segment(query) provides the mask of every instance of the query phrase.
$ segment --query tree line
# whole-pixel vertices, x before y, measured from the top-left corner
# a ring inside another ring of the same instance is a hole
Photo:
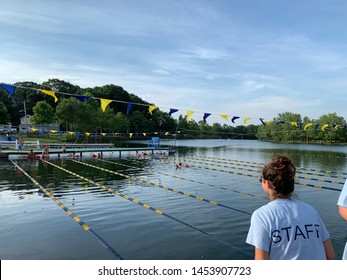
[[[116,85],[111,84],[92,88],[82,88],[65,81],[57,79],[50,79],[40,84],[29,82],[20,82],[13,84],[17,87],[14,94],[15,100],[20,101],[14,103],[14,99],[0,87],[0,123],[10,123],[14,126],[19,126],[20,118],[24,116],[24,103],[26,108],[26,113],[31,116],[31,122],[38,125],[43,124],[59,123],[61,131],[75,131],[97,133],[139,133],[140,137],[144,133],[165,132],[186,138],[255,139],[280,142],[314,141],[329,142],[347,142],[346,121],[334,113],[321,116],[318,120],[311,120],[307,117],[302,118],[301,115],[287,112],[279,114],[270,123],[257,125],[237,126],[215,123],[211,125],[203,121],[187,120],[185,116],[180,115],[175,119],[166,112],[157,109],[150,113],[145,105],[150,105],[150,103]],[[73,95],[115,100],[120,102],[111,102],[103,113],[97,99],[90,98],[87,102],[81,102]],[[324,130],[311,128],[307,130],[291,125],[290,122],[324,124],[329,123],[329,128]],[[59,94],[59,100],[56,104],[53,98],[32,89],[44,89],[66,94]],[[130,113],[127,103],[133,104]]]

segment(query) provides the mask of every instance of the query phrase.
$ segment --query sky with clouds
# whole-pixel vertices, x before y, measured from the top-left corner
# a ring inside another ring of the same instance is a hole
[[[258,118],[271,119],[284,112],[294,112],[315,119],[322,115],[335,112],[347,120],[347,0],[293,0],[289,1],[267,0],[175,0],[73,0],[1,0],[0,21],[1,38],[0,51],[0,81],[6,83],[29,81],[41,83],[51,78],[58,78],[84,88],[112,84],[117,85],[166,111],[170,108],[178,108],[183,116],[188,109],[195,112],[192,119],[201,120],[204,112],[212,114],[208,122],[228,123],[218,115],[249,117],[258,125]]]

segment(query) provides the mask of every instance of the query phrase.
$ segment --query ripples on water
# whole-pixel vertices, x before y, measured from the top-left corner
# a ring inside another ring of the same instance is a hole
[[[177,154],[173,157],[162,159],[104,159],[110,162],[84,159],[83,162],[117,172],[123,175],[110,173],[69,160],[51,160],[52,163],[112,189],[112,193],[53,166],[37,161],[18,161],[19,165],[100,236],[126,259],[252,259],[253,248],[245,243],[251,213],[267,202],[256,178],[259,174],[260,165],[271,158],[276,152],[285,151],[291,155],[298,166],[332,172],[341,172],[343,178],[331,178],[331,173],[320,177],[316,171],[311,171],[314,175],[301,175],[308,178],[328,180],[343,183],[347,173],[346,162],[346,147],[291,145],[270,144],[253,141],[182,141]],[[112,259],[113,257],[104,247],[68,215],[51,199],[45,195],[9,161],[1,161],[0,176],[0,222],[2,226],[0,233],[0,259]],[[346,237],[346,223],[338,216],[336,204],[339,192],[337,191],[297,185],[296,192],[298,197],[316,208],[323,219],[332,236],[337,258],[341,258],[342,251]],[[341,184],[298,179],[297,182],[330,187],[338,190],[342,188]],[[131,201],[134,199],[166,214],[170,217],[158,214]],[[179,160],[191,166],[176,170],[175,165]],[[115,192],[129,196],[130,200],[117,196]],[[208,203],[216,201],[224,207]],[[137,178],[126,180],[125,175]],[[187,195],[178,194],[179,190]],[[170,187],[173,191],[164,189]]]

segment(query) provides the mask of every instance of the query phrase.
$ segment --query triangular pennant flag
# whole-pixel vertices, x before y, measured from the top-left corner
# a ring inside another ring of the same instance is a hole
[[[266,125],[264,121],[264,118],[259,118],[259,119],[264,126]]]
[[[36,128],[31,128],[31,130],[35,132],[39,130]]]
[[[298,125],[298,123],[296,122],[290,122],[291,125],[297,127]]]
[[[336,125],[335,127],[336,131],[339,127],[342,127],[340,125]]]
[[[310,123],[309,123],[305,125],[304,128],[305,131],[311,126],[313,125]]]
[[[52,133],[54,134],[58,132],[55,130],[51,130],[51,134]]]
[[[62,131],[59,132],[60,137],[65,133]]]
[[[85,133],[86,136],[90,136],[92,134],[89,132],[85,132]]]
[[[241,117],[235,116],[234,115],[231,121],[235,124],[235,120],[239,119]]]
[[[247,118],[247,116],[244,120],[244,124],[245,124],[252,118]]]
[[[92,99],[91,97],[87,96],[74,96],[75,98],[82,102],[89,101],[93,100]]]
[[[10,95],[14,102],[18,105],[22,104],[23,103],[14,96],[14,92],[16,88],[16,86],[9,85],[3,84],[1,82],[0,87],[1,87]]]
[[[104,133],[101,133],[102,136],[106,136],[108,134]]]
[[[219,115],[222,117],[220,118],[226,119],[224,120],[228,121],[228,117],[230,116],[223,114]]]
[[[204,113],[203,120],[206,124],[206,119],[212,114],[210,113]]]
[[[267,124],[268,125],[274,121],[272,120],[268,120],[264,122]]]
[[[169,135],[170,133],[169,132],[165,132],[165,135]]]
[[[132,138],[133,134],[134,133],[129,133],[130,138]]]
[[[195,112],[193,111],[188,111],[187,114],[187,122],[189,122],[192,114]]]
[[[56,96],[54,91],[46,90],[41,90],[41,92],[45,94],[53,97],[55,102],[55,104],[58,100],[58,98]]]
[[[153,111],[158,108],[158,106],[152,105],[150,105],[148,109],[148,111],[151,113],[149,114],[153,114]]]
[[[325,131],[326,128],[329,127],[329,124],[324,124],[321,129],[323,131]]]
[[[81,134],[81,132],[76,132],[77,138],[79,138]]]
[[[284,124],[286,122],[284,121],[278,121],[276,122],[277,126],[279,124]]]
[[[114,100],[104,99],[100,99],[101,103],[101,108],[104,113],[106,109],[106,107]]]
[[[169,112],[169,116],[170,116],[174,113],[179,111],[180,110],[171,108]]]
[[[2,87],[6,92],[12,96],[14,95],[14,92],[16,88],[16,86],[9,85],[1,83],[0,82],[0,87]]]
[[[319,126],[319,124],[316,124],[314,128],[314,132],[316,133]]]
[[[127,106],[127,115],[130,113],[133,107],[133,104],[132,103],[128,103]]]

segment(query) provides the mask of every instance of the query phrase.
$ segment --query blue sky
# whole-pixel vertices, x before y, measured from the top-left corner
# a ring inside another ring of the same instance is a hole
[[[30,81],[41,83],[51,78],[59,78],[84,88],[112,84],[120,85],[129,92],[157,105],[163,112],[176,107],[183,116],[189,110],[194,111],[192,119],[201,120],[204,112],[213,114],[206,120],[211,124],[215,122],[232,124],[220,118],[218,114],[253,118],[249,123],[259,123],[258,118],[271,119],[281,113],[289,111],[314,119],[324,114],[335,112],[347,120],[347,2],[343,0],[293,0],[289,1],[267,0],[125,0],[94,0],[32,0],[2,0],[0,14],[1,43],[0,48],[0,81],[7,83]]]

